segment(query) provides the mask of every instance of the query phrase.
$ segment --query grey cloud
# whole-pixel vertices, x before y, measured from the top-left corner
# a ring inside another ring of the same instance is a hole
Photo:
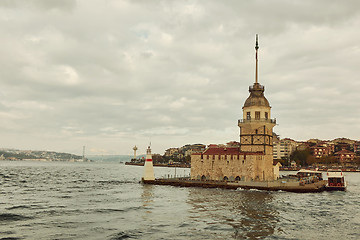
[[[359,34],[354,30],[360,20],[359,2],[355,1],[342,2],[334,1],[229,1],[225,2],[211,1],[186,2],[180,1],[90,1],[29,1],[25,4],[21,1],[0,1],[0,35],[2,39],[0,65],[0,127],[6,141],[0,142],[4,147],[33,148],[74,151],[74,146],[80,146],[77,151],[81,152],[83,144],[95,149],[105,149],[109,152],[130,153],[132,145],[153,139],[154,151],[161,153],[166,148],[188,143],[202,142],[207,143],[237,140],[238,134],[237,119],[241,117],[242,106],[248,95],[248,86],[254,82],[254,34],[260,33],[260,48],[259,57],[260,83],[265,85],[265,93],[273,108],[272,116],[277,118],[280,125],[275,127],[275,131],[285,137],[304,139],[308,138],[357,137],[359,133],[347,127],[334,131],[334,125],[338,116],[346,116],[347,126],[355,125],[360,114],[350,109],[358,109],[358,69],[356,60],[359,56]]]
[[[69,10],[73,9],[76,5],[77,0],[60,0],[62,1],[54,0],[3,0],[1,1],[0,2],[0,7],[13,8],[23,8],[32,7],[41,10],[50,10],[54,9],[65,10]]]

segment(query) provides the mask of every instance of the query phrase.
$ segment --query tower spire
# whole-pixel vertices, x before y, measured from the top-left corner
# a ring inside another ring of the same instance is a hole
[[[256,34],[256,44],[255,48],[256,52],[256,72],[255,83],[258,83],[258,48],[259,50],[258,41],[258,34]]]

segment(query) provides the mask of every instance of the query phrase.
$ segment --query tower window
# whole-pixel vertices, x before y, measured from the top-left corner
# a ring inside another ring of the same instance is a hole
[[[255,120],[260,120],[260,113],[261,112],[257,111],[255,113]]]
[[[250,112],[245,113],[247,114],[246,119],[248,120],[252,119],[251,118]]]
[[[268,117],[268,112],[265,112],[265,118],[267,121]]]

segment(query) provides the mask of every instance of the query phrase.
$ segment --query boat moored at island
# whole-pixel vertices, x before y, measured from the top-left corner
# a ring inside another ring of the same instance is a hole
[[[297,172],[296,177],[297,175],[299,182],[300,180],[300,185],[303,185],[316,182],[323,180],[322,173],[321,171],[313,170],[301,169]]]
[[[328,182],[326,186],[326,190],[329,191],[345,191],[347,186],[344,176],[343,172],[340,170],[328,170],[327,172]]]

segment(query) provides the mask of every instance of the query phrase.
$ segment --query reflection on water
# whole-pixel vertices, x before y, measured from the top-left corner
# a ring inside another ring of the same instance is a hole
[[[145,209],[145,213],[150,214],[148,213],[152,213],[151,208],[152,204],[154,200],[153,198],[154,190],[155,185],[143,185],[143,191],[141,195],[142,203],[143,203],[142,205]]]
[[[233,225],[236,230],[235,239],[240,239],[246,236],[250,238],[261,237],[272,235],[278,221],[278,212],[276,211],[272,202],[273,198],[272,194],[267,192],[244,191],[238,194],[238,198],[233,201],[234,205],[233,206],[234,211],[238,210],[241,215],[243,216],[240,222],[240,225]]]
[[[279,230],[276,225],[279,221],[278,217],[279,215],[274,206],[272,193],[257,191],[233,191],[218,189],[190,189],[189,194],[188,203],[192,205],[191,216],[202,222],[207,226],[204,226],[206,230],[216,231],[217,230],[227,231],[232,234],[227,235],[234,239],[246,239],[263,238],[267,236],[273,235],[275,230]]]

